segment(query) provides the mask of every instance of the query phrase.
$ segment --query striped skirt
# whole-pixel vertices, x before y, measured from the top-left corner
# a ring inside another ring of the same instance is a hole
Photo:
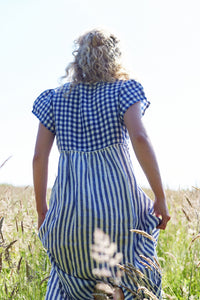
[[[52,192],[48,211],[44,222],[39,231],[39,237],[49,256],[52,267],[46,295],[46,300],[81,299],[93,299],[93,291],[98,278],[94,269],[105,267],[114,275],[117,271],[115,266],[96,261],[91,257],[91,246],[94,242],[94,230],[99,228],[110,237],[110,242],[116,244],[116,251],[122,253],[121,265],[129,263],[143,272],[148,280],[151,291],[160,299],[161,289],[161,274],[154,268],[145,267],[141,262],[141,255],[151,259],[157,255],[155,249],[158,236],[157,226],[160,220],[153,215],[152,202],[137,185],[128,149],[124,144],[117,144],[101,150],[90,152],[66,151],[61,152],[59,161],[58,174]],[[124,287],[137,291],[138,287],[125,273],[121,278],[121,286],[123,286],[125,300],[134,299],[134,295]],[[153,236],[154,240],[149,239],[142,235],[130,231],[130,229],[142,230]],[[103,278],[110,283],[112,278]]]

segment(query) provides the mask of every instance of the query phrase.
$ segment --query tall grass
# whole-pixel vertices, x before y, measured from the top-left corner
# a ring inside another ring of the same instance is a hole
[[[160,263],[163,269],[163,288],[165,292],[175,296],[175,299],[200,299],[200,237],[200,191],[193,189],[192,193],[183,191],[175,192],[169,191],[167,192],[170,205],[170,211],[172,218],[166,231],[160,233],[160,238],[158,248],[158,255],[160,258]]]
[[[33,189],[29,187],[23,188],[18,188],[1,184],[0,189],[0,229],[1,227],[0,236],[0,299],[4,300],[5,299],[43,299],[46,288],[46,281],[44,280],[49,274],[50,267],[48,259],[44,249],[42,248],[37,236],[36,219],[36,215],[34,201]]]
[[[15,187],[7,185],[0,185],[0,290],[0,299],[4,300],[11,299],[35,299],[40,300],[44,299],[45,292],[50,269],[50,265],[46,254],[37,236],[37,217],[35,209],[34,195],[32,187]],[[167,190],[166,193],[172,218],[165,233],[161,231],[157,249],[159,260],[163,273],[163,283],[164,299],[200,299],[200,197],[200,191],[192,188],[192,191],[175,191]],[[152,198],[151,192],[148,189],[146,192]]]

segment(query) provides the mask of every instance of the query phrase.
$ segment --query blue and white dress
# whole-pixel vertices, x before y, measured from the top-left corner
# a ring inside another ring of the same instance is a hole
[[[99,228],[109,235],[111,242],[116,243],[118,252],[123,254],[122,264],[130,263],[147,274],[153,292],[160,298],[161,284],[161,277],[155,269],[150,270],[140,263],[142,255],[152,259],[156,254],[156,242],[146,238],[142,235],[130,232],[130,228],[141,230],[153,235],[156,241],[159,233],[156,227],[159,223],[159,219],[152,214],[152,202],[138,186],[134,175],[132,163],[129,153],[128,144],[129,136],[123,120],[124,114],[129,107],[140,100],[142,115],[149,105],[141,84],[133,80],[123,81],[119,80],[113,83],[78,84],[71,91],[69,82],[58,88],[45,91],[34,101],[33,112],[44,126],[56,135],[57,144],[60,154],[57,177],[53,187],[48,211],[44,222],[39,231],[39,237],[49,256],[52,266],[51,275],[47,286],[46,300],[83,299],[93,299],[92,295],[97,278],[93,273],[93,269],[97,267],[97,263],[91,258],[90,248],[93,241],[94,229]],[[122,276],[122,284],[136,291],[133,281],[126,276]],[[123,288],[125,300],[134,299],[132,294]]]

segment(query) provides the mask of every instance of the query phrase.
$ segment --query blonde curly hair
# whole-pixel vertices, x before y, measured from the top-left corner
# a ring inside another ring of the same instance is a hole
[[[81,36],[74,42],[76,47],[73,53],[74,57],[74,61],[67,66],[65,70],[67,74],[62,78],[67,78],[74,85],[81,83],[88,83],[90,84],[98,82],[113,82],[120,79],[128,79],[129,75],[127,73],[123,68],[119,60],[121,56],[121,52],[119,48],[119,41],[114,35],[102,30],[95,29],[86,33]]]

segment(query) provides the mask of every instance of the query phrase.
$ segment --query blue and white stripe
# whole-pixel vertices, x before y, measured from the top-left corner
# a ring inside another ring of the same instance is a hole
[[[49,208],[44,222],[39,231],[39,236],[49,256],[52,266],[51,274],[47,289],[46,300],[86,299],[93,299],[92,293],[97,279],[91,271],[99,265],[90,257],[90,247],[93,242],[93,235],[96,228],[102,229],[117,246],[117,251],[123,254],[123,264],[130,263],[147,273],[153,289],[159,297],[161,286],[161,279],[156,272],[145,269],[141,262],[141,255],[151,258],[156,255],[156,243],[130,231],[132,228],[146,231],[157,239],[159,231],[155,229],[160,220],[152,215],[152,202],[138,186],[134,175],[127,142],[128,134],[123,122],[123,115],[129,106],[140,101],[143,114],[149,104],[146,99],[139,84],[134,81],[128,81],[124,83],[120,82],[103,84],[98,84],[92,88],[87,85],[82,85],[71,93],[69,98],[64,98],[62,89],[46,91],[35,102],[33,112],[46,127],[56,134],[58,147],[60,151],[60,155],[57,178],[52,191]],[[134,284],[124,275],[122,283],[130,288],[134,288]],[[129,292],[124,290],[126,300],[134,299]],[[116,271],[113,266],[112,272]]]
[[[90,255],[90,246],[93,242],[93,235],[95,228],[100,228],[110,236],[112,242],[116,242],[118,251],[123,253],[123,263],[129,262],[139,269],[144,268],[140,263],[141,259],[139,255],[144,255],[150,257],[156,256],[154,243],[140,235],[132,233],[129,230],[133,228],[143,230],[157,237],[157,230],[154,230],[160,221],[152,215],[152,202],[138,187],[132,171],[131,161],[125,159],[128,154],[128,149],[123,145],[117,144],[102,150],[92,152],[81,152],[67,151],[61,153],[59,164],[59,171],[57,179],[53,189],[49,210],[46,218],[39,232],[39,236],[44,246],[48,251],[52,264],[56,269],[61,282],[64,282],[64,288],[67,295],[73,297],[68,299],[89,299],[86,295],[85,287],[84,283],[89,284],[89,291],[93,287],[96,279],[91,271],[97,266]],[[74,291],[71,287],[70,294],[66,283],[68,276],[75,279],[74,284]],[[160,278],[156,278],[149,271],[148,275],[154,283],[160,285]],[[83,295],[79,298],[75,295],[81,292],[81,286],[83,289]],[[130,287],[130,282],[125,277],[124,284]],[[127,294],[126,299],[131,299],[131,296]]]

